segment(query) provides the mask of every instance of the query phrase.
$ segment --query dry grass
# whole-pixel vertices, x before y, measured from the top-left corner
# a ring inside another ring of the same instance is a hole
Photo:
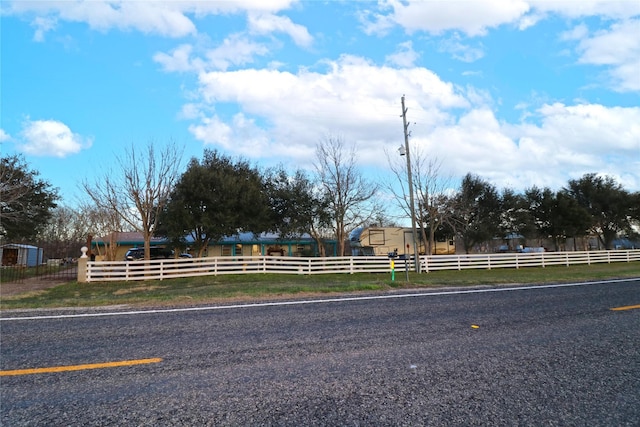
[[[127,288],[119,289],[113,292],[113,295],[117,296],[120,295],[124,295],[139,292],[144,292],[153,291],[159,289],[165,288],[164,286],[148,285],[144,285],[142,286],[138,286],[131,288]]]

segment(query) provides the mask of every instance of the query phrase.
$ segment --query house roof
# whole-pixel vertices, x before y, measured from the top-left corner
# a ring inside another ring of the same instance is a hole
[[[144,239],[142,233],[138,232],[114,232],[102,237],[97,237],[93,239],[93,242],[98,245],[105,245],[111,241],[111,236],[115,234],[115,241],[120,245],[136,245],[144,243]],[[167,242],[166,239],[159,237],[155,237],[151,239],[151,245],[158,244],[163,244]]]
[[[250,243],[275,244],[309,242],[313,242],[313,238],[306,233],[298,238],[279,239],[279,234],[275,233],[262,233],[257,236],[250,232],[243,232],[236,235],[224,237],[221,241],[214,243],[223,244]],[[115,232],[100,238],[94,238],[93,244],[103,246],[111,241],[111,235],[116,233],[115,240],[119,245],[142,245],[144,241],[142,233],[136,232]],[[161,237],[154,237],[151,241],[151,245],[169,244],[168,239]],[[185,237],[187,243],[193,243],[194,239],[189,235]]]
[[[37,247],[32,245],[24,244],[7,244],[0,246],[1,248],[16,249],[40,249]]]

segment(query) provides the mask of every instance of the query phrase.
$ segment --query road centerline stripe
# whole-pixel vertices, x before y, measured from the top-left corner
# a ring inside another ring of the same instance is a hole
[[[130,366],[155,363],[160,363],[163,359],[161,358],[150,358],[146,359],[129,360],[98,363],[50,367],[12,370],[6,370],[0,371],[0,376],[14,376],[34,374],[52,373],[61,372],[108,368]]]
[[[640,305],[629,305],[631,306],[626,306],[616,307],[609,309],[612,311],[623,311],[627,310],[640,309]]]

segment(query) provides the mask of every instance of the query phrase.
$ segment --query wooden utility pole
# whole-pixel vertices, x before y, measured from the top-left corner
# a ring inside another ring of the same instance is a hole
[[[410,198],[410,211],[412,227],[413,246],[415,267],[415,272],[420,273],[420,264],[418,247],[417,242],[418,242],[417,235],[415,212],[413,187],[411,165],[410,159],[409,138],[408,124],[406,118],[407,109],[405,107],[405,98],[403,94],[401,98],[404,133],[405,145],[405,152],[407,163],[407,169],[408,183]]]

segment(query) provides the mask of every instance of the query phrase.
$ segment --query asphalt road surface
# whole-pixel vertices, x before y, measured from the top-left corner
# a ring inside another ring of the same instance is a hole
[[[423,426],[639,426],[640,422],[640,285],[639,279],[577,286],[480,289],[475,291],[402,294],[310,302],[134,312],[98,310],[7,312],[1,313],[0,380],[0,423],[4,426],[254,426]]]

